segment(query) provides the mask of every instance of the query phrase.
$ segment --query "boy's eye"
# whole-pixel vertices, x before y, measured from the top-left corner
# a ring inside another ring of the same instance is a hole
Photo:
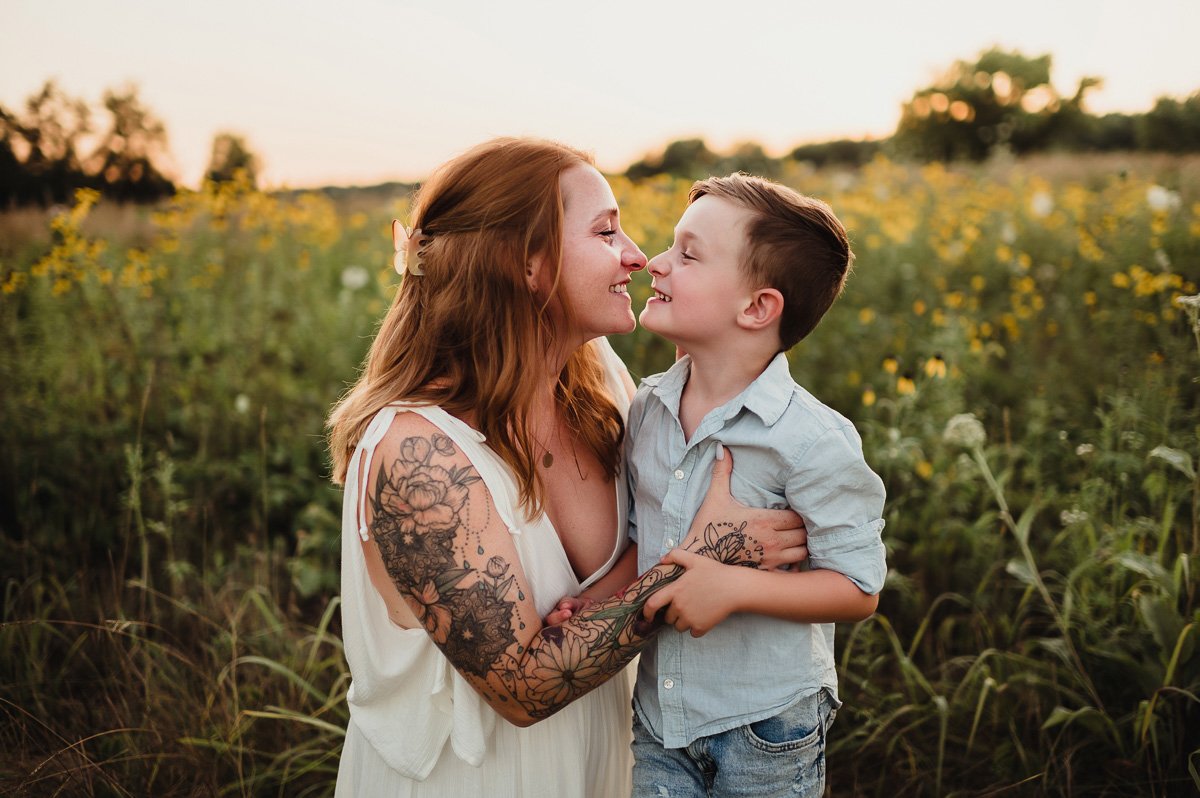
[[[681,254],[682,259],[687,260],[695,260],[694,256],[689,253],[685,249]]]

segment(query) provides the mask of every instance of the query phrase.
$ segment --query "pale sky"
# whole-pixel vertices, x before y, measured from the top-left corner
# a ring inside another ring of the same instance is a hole
[[[195,186],[207,162],[216,131],[242,132],[264,160],[264,183],[294,187],[419,179],[457,152],[492,136],[526,134],[554,138],[593,152],[601,168],[617,170],[674,139],[700,135],[717,151],[749,139],[778,155],[801,143],[839,137],[888,136],[895,128],[901,103],[958,59],[972,59],[991,45],[1054,58],[1052,81],[1061,94],[1072,94],[1081,75],[1102,76],[1104,87],[1090,95],[1089,111],[1146,112],[1163,93],[1181,98],[1200,88],[1200,4],[1197,0],[1015,0],[994,4],[941,0],[839,3],[798,0],[610,0],[606,2],[457,0],[237,0],[0,0],[0,104],[14,111],[51,76],[68,92],[98,107],[103,89],[135,81],[145,103],[167,124],[175,177]]]

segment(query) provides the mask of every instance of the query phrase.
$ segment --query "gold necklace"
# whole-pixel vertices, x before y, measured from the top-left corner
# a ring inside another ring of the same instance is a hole
[[[542,449],[544,453],[541,459],[541,464],[543,468],[548,470],[554,466],[555,458],[553,454],[540,438],[533,434],[531,429],[530,434]],[[583,471],[579,464],[574,442],[572,440],[571,447],[572,457],[581,480],[586,480],[587,476]]]

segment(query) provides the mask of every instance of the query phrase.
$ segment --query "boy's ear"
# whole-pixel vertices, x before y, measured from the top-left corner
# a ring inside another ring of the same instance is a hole
[[[748,330],[759,330],[767,328],[779,321],[785,304],[781,293],[775,288],[763,288],[755,291],[751,295],[749,301],[738,315],[737,320],[738,327]]]

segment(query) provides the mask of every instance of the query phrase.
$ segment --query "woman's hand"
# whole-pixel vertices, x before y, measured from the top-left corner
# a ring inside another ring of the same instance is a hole
[[[725,563],[771,569],[786,567],[803,561],[808,558],[807,535],[802,518],[790,509],[778,510],[751,508],[738,502],[731,494],[730,482],[733,466],[732,454],[719,444],[718,454],[713,468],[711,484],[681,547]],[[729,532],[737,532],[745,543],[739,552],[726,544],[716,549],[713,545],[718,536],[728,543],[730,537]]]

